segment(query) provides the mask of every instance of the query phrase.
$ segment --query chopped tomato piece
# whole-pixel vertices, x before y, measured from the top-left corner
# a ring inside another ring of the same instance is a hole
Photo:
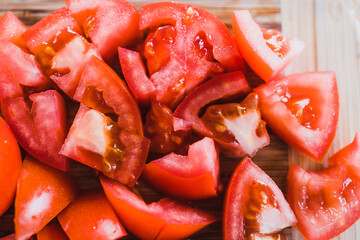
[[[81,105],[65,142],[60,153],[66,156],[98,170],[102,172],[107,176],[130,186],[135,184],[144,167],[148,152],[149,144],[149,140],[145,138],[121,128],[118,124],[105,115],[93,109],[90,109],[84,105]]]
[[[92,191],[84,194],[79,197],[61,212],[58,216],[59,222],[70,239],[75,240],[82,240],[87,239],[91,240],[112,239],[117,239],[127,235],[127,234],[119,221],[105,195],[102,191]]]
[[[335,135],[339,112],[339,103],[336,79],[334,72],[315,72],[309,73],[296,74],[282,78],[260,86],[254,90],[259,96],[259,103],[262,115],[265,121],[274,132],[291,146],[295,148],[318,161],[321,161],[330,146]]]
[[[55,90],[49,90],[44,92],[33,94],[29,96],[29,99],[22,97],[4,100],[1,105],[3,115],[10,127],[19,143],[26,151],[46,164],[65,171],[69,168],[69,159],[59,154],[59,150],[64,142],[67,130],[66,123],[66,114],[64,98]]]
[[[172,153],[162,158],[153,161],[147,164],[141,176],[153,186],[161,191],[173,196],[189,199],[200,199],[214,197],[217,195],[217,191],[219,178],[219,157],[213,140],[209,138],[205,138],[189,146],[188,156],[179,155]]]
[[[182,119],[177,119],[173,117],[172,111],[168,108],[157,102],[153,102],[149,111],[146,116],[146,123],[144,126],[145,136],[151,140],[150,151],[160,153],[166,154],[182,149],[188,145],[186,141],[189,136],[191,132],[191,123],[179,123]],[[182,126],[175,126],[178,125],[182,125]],[[176,127],[179,128],[175,130]]]
[[[280,233],[282,229],[296,224],[297,220],[289,205],[286,201],[281,191],[269,176],[253,163],[250,158],[245,157],[233,173],[225,196],[224,208],[223,229],[224,239],[228,240],[233,239],[284,239],[284,236]]]
[[[29,156],[26,156],[22,166],[16,194],[15,205],[15,233],[16,239],[24,240],[39,232],[44,227],[74,199],[76,195],[74,184],[70,176],[63,172],[46,165],[35,159]]]
[[[175,107],[179,101],[195,87],[210,77],[217,75],[225,71],[232,71],[243,69],[243,62],[241,57],[237,52],[234,44],[233,37],[227,28],[218,18],[204,10],[197,7],[181,3],[167,2],[162,2],[158,3],[154,3],[143,6],[140,13],[140,30],[150,30],[141,50],[146,60],[146,65],[150,76],[146,77],[146,71],[141,59],[134,53],[121,51],[119,54],[125,78],[137,98],[149,101],[148,96],[151,97],[142,87],[143,83],[150,88],[155,88],[154,94],[157,101],[171,108]],[[139,75],[142,78],[134,78]]]
[[[234,12],[232,20],[232,25],[234,32],[236,41],[242,55],[251,68],[265,81],[270,81],[276,78],[295,57],[301,53],[305,46],[300,40],[287,38],[281,35],[279,31],[272,29],[261,29],[257,23],[252,18],[248,10],[239,10]]]
[[[147,204],[127,187],[117,182],[101,176],[100,178],[103,188],[108,199],[121,221],[128,230],[141,239],[181,239],[185,238],[216,221],[215,217],[200,210],[176,201],[165,198],[160,200],[160,201]]]
[[[69,238],[64,231],[56,218],[53,220],[48,224],[39,232],[37,234],[37,240],[69,240]]]
[[[10,12],[6,12],[0,19],[0,41],[3,42],[12,42],[19,46],[26,47],[22,39],[21,41],[21,35],[26,31],[26,27],[14,14]]]
[[[74,17],[82,28],[85,35],[88,38],[93,42],[105,60],[110,60],[117,55],[117,49],[119,46],[126,47],[133,45],[137,41],[140,36],[139,25],[139,13],[135,7],[128,2],[124,0],[64,0],[71,11]]]
[[[20,172],[22,161],[20,150],[16,140],[14,136],[4,120],[0,116],[0,197],[0,216],[8,209],[13,202],[15,195],[17,183]]]

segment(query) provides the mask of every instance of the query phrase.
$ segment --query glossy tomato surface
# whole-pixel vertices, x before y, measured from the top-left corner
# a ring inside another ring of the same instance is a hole
[[[178,197],[188,199],[200,199],[213,197],[217,196],[217,191],[219,180],[219,156],[214,141],[210,138],[205,138],[189,146],[188,156],[184,156],[172,153],[160,159],[155,160],[147,164],[141,176],[154,187],[167,194]]]
[[[117,182],[101,176],[100,179],[105,193],[108,199],[121,221],[128,230],[141,239],[180,239],[185,238],[205,227],[216,220],[215,217],[189,205],[165,198],[161,199],[160,201],[147,204],[143,201],[144,200],[129,189],[129,188]]]
[[[329,148],[335,135],[338,120],[339,110],[339,100],[335,72],[310,72],[308,73],[294,74],[262,85],[253,90],[259,95],[261,113],[268,126],[280,137],[291,146],[302,152],[317,161],[321,161]]]
[[[275,79],[294,58],[301,53],[305,46],[305,44],[299,40],[295,39],[289,39],[281,35],[281,33],[274,29],[261,29],[259,25],[253,20],[248,10],[237,10],[239,11],[234,11],[232,19],[232,25],[234,32],[236,41],[242,55],[251,68],[266,82]]]
[[[16,188],[18,179],[20,172],[22,161],[20,150],[16,140],[14,136],[4,120],[0,116],[0,216],[9,208],[13,201],[15,196]]]
[[[74,183],[69,175],[59,170],[53,168],[27,155],[23,163],[16,192],[15,207],[15,231],[16,239],[24,240],[39,232],[44,227],[76,197],[76,193]]]
[[[13,98],[4,100],[1,105],[4,117],[19,143],[26,151],[43,162],[49,165],[62,170],[67,170],[70,164],[69,159],[59,154],[59,151],[65,139],[67,131],[66,122],[66,112],[64,98],[55,90],[49,90],[47,91],[33,94],[29,96],[29,99],[22,97]]]
[[[14,14],[10,12],[6,12],[0,19],[0,41],[9,42],[9,41],[13,41],[17,42],[16,40],[26,31],[26,27]]]
[[[146,67],[149,73],[149,78],[145,77],[146,70],[141,65],[141,59],[135,57],[126,59],[129,61],[121,61],[124,72],[125,78],[138,98],[144,98],[144,92],[136,86],[135,82],[143,82],[147,85],[154,84],[156,100],[166,105],[171,108],[175,107],[178,102],[195,87],[210,77],[226,71],[231,71],[243,69],[242,57],[238,54],[231,34],[224,24],[218,18],[206,11],[197,7],[186,4],[171,2],[161,2],[159,3],[152,3],[142,7],[140,13],[140,30],[149,31],[146,39],[143,45],[139,47],[140,51],[146,59]],[[141,79],[134,79],[134,75],[141,75]],[[135,70],[144,72],[140,74],[134,74]],[[128,57],[132,53],[127,53]]]
[[[229,183],[225,196],[223,222],[223,236],[225,240],[236,239],[284,239],[279,232],[284,228],[295,225],[297,221],[294,214],[281,191],[271,178],[256,165],[252,162],[250,158],[246,157],[242,161],[234,171]]]
[[[119,46],[126,47],[133,45],[137,41],[140,36],[139,25],[139,13],[135,7],[125,0],[64,0],[72,14],[82,28],[84,35],[92,41],[105,60],[110,60],[117,55],[117,49]]]
[[[56,217],[54,220],[53,220],[44,227],[41,231],[37,233],[36,238],[37,236],[37,240],[69,240],[69,238],[64,231],[61,226]]]
[[[58,215],[59,222],[70,239],[75,240],[96,240],[119,239],[127,234],[114,212],[104,193],[101,191],[91,191],[84,193],[75,200]]]
[[[63,146],[62,147],[60,153],[66,156],[102,172],[107,176],[130,186],[135,184],[145,165],[149,147],[149,140],[145,138],[121,128],[120,126],[109,117],[93,109],[88,108],[84,105],[80,105],[80,107]]]
[[[295,165],[291,165],[288,175],[287,183],[288,185],[288,197],[289,203],[298,219],[297,227],[300,231],[307,239],[312,240],[329,239],[333,238],[346,230],[360,218],[360,174],[358,173],[360,156],[359,133],[357,133],[353,142],[337,152],[329,160],[330,166],[322,170],[316,172],[312,171],[307,171]]]

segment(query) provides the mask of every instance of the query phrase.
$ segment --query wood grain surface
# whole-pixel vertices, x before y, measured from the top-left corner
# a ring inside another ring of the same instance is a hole
[[[339,126],[335,140],[330,150],[330,155],[351,141],[356,131],[360,129],[360,99],[359,50],[360,44],[359,1],[345,0],[230,0],[183,0],[182,2],[190,3],[206,9],[216,15],[230,28],[230,24],[232,12],[237,9],[249,9],[257,22],[264,27],[275,28],[283,31],[285,35],[296,37],[306,42],[306,49],[299,58],[286,69],[286,74],[298,72],[324,70],[335,70],[337,74],[340,98],[340,117]],[[285,193],[285,183],[289,162],[297,163],[307,169],[318,169],[323,167],[294,150],[290,148],[269,130],[271,138],[271,144],[257,153],[253,161],[270,175]],[[11,11],[21,19],[28,26],[33,24],[51,12],[66,5],[62,0],[0,0],[0,17],[7,11]],[[80,164],[75,164],[70,170],[83,190],[100,186],[92,170]],[[221,157],[221,182],[225,187],[232,172],[241,159],[233,159]],[[221,239],[221,223],[219,222],[210,226],[194,236],[190,239]],[[0,219],[0,237],[13,232],[13,208],[10,208]],[[220,217],[222,208],[222,194],[218,198],[196,202],[194,204],[203,208],[215,210]],[[140,181],[138,187],[147,201],[157,200],[160,196],[150,188]],[[357,240],[356,231],[360,232],[360,222],[339,237],[339,239]],[[283,231],[288,239],[298,240],[303,239],[296,229],[287,229]],[[137,8],[151,1],[145,0],[135,0],[131,1]],[[249,70],[247,77],[253,79],[259,79],[256,75]],[[125,239],[135,239],[132,235]]]

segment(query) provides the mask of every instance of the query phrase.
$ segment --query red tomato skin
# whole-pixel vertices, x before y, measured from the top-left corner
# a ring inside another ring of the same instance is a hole
[[[12,41],[17,42],[18,38],[26,31],[26,27],[25,26],[14,14],[10,12],[6,12],[0,19],[0,41],[7,42],[8,42]]]
[[[136,101],[123,80],[105,63],[96,57],[92,57],[88,63],[82,74],[78,87],[74,96],[74,99],[80,102],[83,102],[85,93],[87,87],[95,87],[97,91],[102,92],[103,99],[108,106],[112,108],[115,113],[119,116],[118,123],[120,127],[137,134],[143,137],[142,122],[139,108]]]
[[[128,2],[124,0],[108,0],[104,1],[96,0],[64,0],[71,11],[75,19],[78,21],[79,25],[85,27],[84,32],[91,40],[97,48],[105,60],[112,60],[117,54],[117,47],[126,47],[133,46],[140,36],[139,25],[139,21],[140,15],[136,8]],[[86,25],[86,21],[90,21],[89,25]]]
[[[335,72],[311,72],[305,73],[290,75],[262,85],[253,90],[259,95],[259,103],[263,119],[274,132],[288,144],[312,158],[321,162],[332,142],[335,136],[339,112],[339,100]],[[318,115],[316,119],[318,129],[308,128],[302,125],[286,106],[282,100],[280,95],[275,91],[286,91],[290,88],[296,89],[292,93],[296,95],[302,94],[306,97],[314,99],[316,110]]]
[[[69,167],[70,163],[68,159],[58,153],[66,137],[66,117],[65,102],[59,93],[55,90],[48,90],[48,91],[30,95],[30,100],[32,104],[31,110],[23,97],[20,97],[12,99],[7,99],[3,101],[1,106],[3,115],[10,127],[19,143],[24,149],[35,157],[47,164],[56,168],[66,171]]]
[[[68,174],[48,166],[29,156],[26,156],[22,166],[17,189],[15,201],[15,217],[14,221],[15,225],[15,233],[16,239],[21,240],[26,239],[38,232],[44,227],[76,197],[76,193],[74,183]]]
[[[69,240],[69,238],[64,231],[56,218],[48,224],[39,232],[37,234],[37,240]]]
[[[286,201],[281,191],[273,180],[256,165],[246,156],[233,172],[228,186],[225,195],[223,214],[223,239],[227,240],[238,239],[245,239],[244,232],[244,221],[243,210],[244,212],[246,194],[244,191],[247,185],[254,181],[259,181],[262,183],[267,185],[273,192],[278,202],[278,207],[284,216],[287,222],[287,226],[286,227],[295,225],[297,222],[296,218],[289,205]],[[273,220],[277,219],[270,219]]]
[[[110,204],[102,191],[90,191],[80,196],[60,213],[58,217],[60,223],[67,235],[73,240],[96,240],[117,239],[127,235],[126,231],[123,228]]]
[[[2,118],[0,116],[0,180],[0,216],[10,207],[13,202],[15,195],[17,183],[20,172],[22,161],[20,150],[16,140],[10,129]]]
[[[191,145],[187,156],[179,155],[172,153],[162,158],[153,161],[147,164],[141,176],[154,187],[167,194],[177,197],[188,199],[203,199],[217,196],[217,192],[219,177],[219,156],[213,140],[209,138],[205,138]]]
[[[293,59],[302,52],[305,46],[304,43],[296,39],[290,39],[287,48],[290,49],[285,56],[281,58],[267,46],[260,28],[258,24],[253,20],[248,10],[242,10],[234,12],[232,19],[232,27],[234,31],[236,41],[242,55],[251,68],[266,82],[270,81],[276,78]]]
[[[216,220],[216,218],[200,210],[181,203],[166,198],[148,205],[140,197],[136,195],[123,185],[115,181],[100,176],[100,180],[106,195],[109,201],[119,218],[127,229],[141,239],[182,239],[187,237],[205,227]]]
[[[46,43],[62,31],[66,30],[81,34],[82,32],[80,28],[75,20],[71,15],[70,9],[65,8],[60,8],[47,16],[35,24],[26,31],[22,36],[27,46],[32,53],[34,50],[34,48],[43,43]]]
[[[126,81],[128,85],[135,97],[138,102],[142,105],[149,105],[152,98],[155,97],[155,87],[148,77],[147,78],[145,67],[138,52],[133,51],[123,48],[118,47],[119,58],[123,73]],[[133,71],[134,67],[138,71]]]

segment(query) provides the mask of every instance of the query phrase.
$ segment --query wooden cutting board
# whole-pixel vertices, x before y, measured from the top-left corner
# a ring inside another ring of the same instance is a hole
[[[285,75],[293,73],[309,71],[332,70],[336,72],[340,98],[340,117],[337,133],[333,144],[327,156],[329,156],[352,141],[356,131],[360,129],[360,29],[360,0],[243,0],[183,0],[182,2],[190,3],[206,9],[216,15],[230,28],[232,12],[238,9],[249,9],[256,21],[264,27],[282,30],[285,36],[296,37],[304,41],[307,46],[301,56],[292,63],[285,71]],[[290,148],[270,131],[271,144],[257,153],[253,161],[271,176],[285,193],[285,182],[289,163],[295,163],[307,169],[320,169],[322,165],[316,163],[295,150]],[[62,0],[0,0],[0,17],[7,11],[11,11],[19,17],[26,25],[30,26],[51,12],[65,5]],[[84,190],[94,187],[100,187],[90,169],[79,164],[72,166],[71,172]],[[225,187],[232,172],[241,159],[232,159],[221,157],[221,182]],[[194,236],[190,239],[221,239],[221,223],[215,223]],[[0,237],[4,236],[13,232],[13,207],[0,217]],[[220,216],[222,205],[222,197],[193,203],[203,208],[215,210]],[[336,239],[354,240],[359,239],[360,221]],[[148,201],[154,200],[159,197],[154,191],[143,183],[139,183],[138,187]],[[304,238],[295,228],[283,230],[288,240],[299,240]],[[146,0],[133,0],[132,2],[137,8],[152,1]],[[258,77],[250,71],[248,77],[256,80]],[[135,239],[132,235],[125,239]]]

